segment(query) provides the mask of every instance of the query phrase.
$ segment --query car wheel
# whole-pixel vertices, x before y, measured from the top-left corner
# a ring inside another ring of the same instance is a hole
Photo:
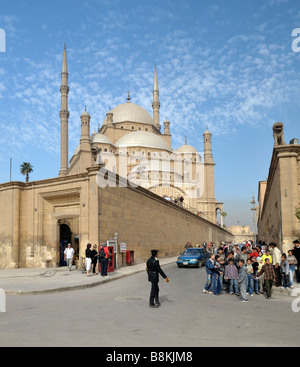
[[[201,259],[198,263],[198,268],[201,268],[203,265]]]

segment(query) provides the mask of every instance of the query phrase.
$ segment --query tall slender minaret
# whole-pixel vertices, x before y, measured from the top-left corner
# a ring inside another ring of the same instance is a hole
[[[214,167],[215,165],[212,154],[211,139],[212,135],[208,129],[206,129],[203,135],[204,139],[204,180],[205,178],[204,185],[204,196],[206,200],[215,200],[214,179]]]
[[[216,220],[216,201],[215,196],[214,173],[214,167],[215,165],[212,154],[211,139],[212,134],[207,128],[203,135],[204,139],[204,189],[202,197],[203,205],[204,203],[203,211],[207,217],[214,221]]]
[[[153,109],[153,118],[155,127],[160,131],[161,128],[160,124],[159,111],[160,107],[159,96],[159,91],[158,84],[157,73],[156,64],[155,66],[154,82],[153,95],[153,101],[152,105]]]
[[[66,44],[64,47],[63,61],[61,77],[62,83],[60,88],[61,96],[61,109],[59,114],[61,122],[61,167],[59,172],[59,176],[65,176],[68,169],[68,120],[69,116],[68,105],[68,95],[69,91],[68,82],[67,56],[66,51]]]
[[[212,154],[211,137],[212,135],[210,131],[206,128],[206,129],[203,135],[204,141],[204,163],[215,165]]]
[[[91,147],[90,128],[90,121],[91,117],[87,111],[85,105],[85,110],[81,115],[81,131],[80,146],[80,150],[83,151],[91,151]]]

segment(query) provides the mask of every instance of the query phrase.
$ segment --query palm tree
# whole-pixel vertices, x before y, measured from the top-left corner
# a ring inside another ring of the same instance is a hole
[[[30,181],[29,180],[29,173],[33,172],[33,166],[28,162],[22,162],[24,163],[20,165],[20,173],[26,176],[26,182]]]

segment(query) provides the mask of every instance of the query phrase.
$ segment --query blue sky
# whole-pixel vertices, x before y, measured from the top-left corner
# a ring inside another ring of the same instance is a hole
[[[133,102],[142,106],[152,115],[152,98],[154,65],[157,64],[161,106],[160,110],[161,122],[167,116],[171,123],[172,143],[175,149],[184,144],[184,136],[200,153],[203,149],[203,134],[206,124],[212,133],[213,156],[215,161],[215,184],[216,198],[223,203],[227,213],[226,224],[252,224],[251,202],[252,192],[257,199],[258,182],[267,178],[273,145],[272,124],[278,121],[284,121],[286,142],[300,137],[299,119],[300,113],[300,53],[292,51],[292,30],[300,27],[300,0],[221,0],[217,1],[191,0],[154,1],[50,0],[0,0],[0,28],[6,32],[6,52],[0,52],[0,182],[9,181],[9,160],[13,160],[12,180],[23,181],[24,177],[18,172],[21,162],[29,162],[35,167],[30,180],[44,179],[57,176],[60,168],[60,76],[64,43],[67,43],[69,78],[69,159],[80,140],[80,116],[86,104],[91,117],[91,130],[102,124],[107,110],[125,102],[129,89]]]

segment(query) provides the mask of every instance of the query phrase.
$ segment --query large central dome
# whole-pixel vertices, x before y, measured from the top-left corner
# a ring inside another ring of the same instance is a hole
[[[155,125],[151,116],[145,109],[140,106],[130,102],[126,102],[126,103],[120,105],[111,110],[110,112],[113,113],[113,123],[131,122],[142,123],[142,124]],[[107,121],[107,116],[104,121],[104,125]]]

